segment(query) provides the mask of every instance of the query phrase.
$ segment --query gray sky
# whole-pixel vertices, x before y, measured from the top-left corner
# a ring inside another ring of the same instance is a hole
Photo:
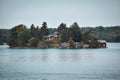
[[[90,26],[95,27],[93,26],[98,26],[102,25],[103,26],[120,25],[120,0],[0,0],[0,28],[5,28],[9,29],[19,24],[24,24],[29,28],[31,24],[35,24],[35,26],[41,26],[42,22],[45,21],[48,23],[48,27],[58,27],[59,24],[62,23],[62,22],[67,24],[67,26],[69,26],[74,23],[72,22],[76,22],[78,23],[80,27],[86,26]]]

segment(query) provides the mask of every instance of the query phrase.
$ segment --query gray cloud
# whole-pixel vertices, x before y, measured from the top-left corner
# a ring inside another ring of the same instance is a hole
[[[75,20],[81,26],[96,26],[100,25],[107,26],[116,25],[120,25],[120,0],[0,0],[0,28],[11,28],[16,25],[21,24],[21,23],[27,25],[28,27],[32,24],[39,25],[39,26],[41,25],[43,21],[47,21],[49,27],[56,27],[62,22],[64,22],[69,25],[68,26],[72,24]]]

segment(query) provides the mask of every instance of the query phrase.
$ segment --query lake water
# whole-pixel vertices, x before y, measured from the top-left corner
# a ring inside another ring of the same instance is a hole
[[[4,45],[0,46],[0,80],[120,80],[120,43],[108,43],[107,46],[109,48],[97,49],[9,49],[8,46]]]

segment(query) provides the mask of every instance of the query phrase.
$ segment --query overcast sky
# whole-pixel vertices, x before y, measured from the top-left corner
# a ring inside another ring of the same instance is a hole
[[[74,23],[72,22],[76,22],[78,23],[80,27],[92,26],[92,27],[96,26],[100,26],[100,25],[104,26],[119,25],[120,25],[120,0],[0,0],[0,28],[5,28],[9,29],[19,24],[24,24],[28,27],[30,27],[31,24],[33,24],[36,26],[41,26],[42,22],[45,21],[47,22],[49,28],[50,27],[58,27],[59,24],[62,23],[62,22],[67,24],[67,26],[69,26]]]

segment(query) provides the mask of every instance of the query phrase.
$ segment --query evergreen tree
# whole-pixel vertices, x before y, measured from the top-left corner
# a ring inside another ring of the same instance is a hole
[[[76,42],[81,42],[82,38],[82,36],[79,25],[75,22],[75,23],[72,24],[69,29],[68,33],[70,34],[69,37],[74,38],[72,39]]]
[[[62,34],[67,28],[66,24],[64,23],[62,23],[58,26],[58,30],[59,34]]]
[[[61,41],[64,42],[68,41],[70,37],[76,42],[81,42],[82,38],[82,36],[79,25],[75,22],[75,23],[70,26],[70,28],[65,27],[65,24],[62,23],[58,28],[58,31],[61,33],[60,38],[61,36]]]
[[[49,34],[49,31],[47,27],[47,22],[43,22],[41,29],[40,29],[42,37]]]

